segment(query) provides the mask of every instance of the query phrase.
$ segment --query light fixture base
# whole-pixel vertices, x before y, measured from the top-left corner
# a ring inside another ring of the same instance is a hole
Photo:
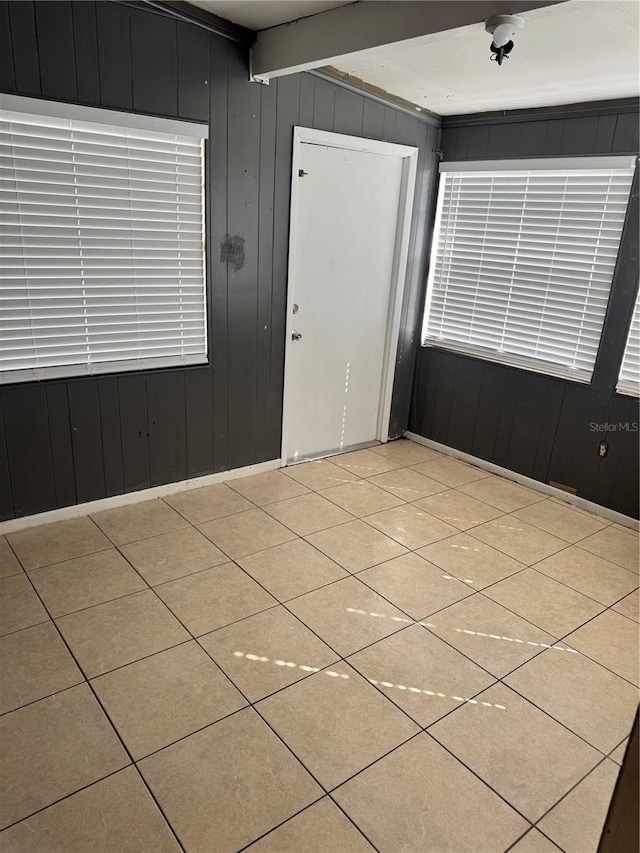
[[[497,15],[489,18],[485,21],[485,28],[486,32],[493,34],[498,27],[502,25],[507,25],[511,27],[514,35],[518,31],[524,28],[525,21],[521,16],[515,15]]]

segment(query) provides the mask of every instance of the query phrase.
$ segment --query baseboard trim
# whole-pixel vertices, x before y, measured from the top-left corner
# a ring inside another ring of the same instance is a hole
[[[640,522],[628,516],[585,499],[568,493],[562,490],[469,454],[424,437],[412,432],[406,431],[404,437],[425,446],[500,476],[591,513],[636,531],[640,531]]]
[[[224,482],[276,469],[282,467],[281,458],[226,471],[157,486],[146,489],[61,508],[32,515],[7,520],[0,523],[0,534],[11,533],[33,527],[82,516],[108,509],[125,506],[156,498],[160,498],[188,490]]]

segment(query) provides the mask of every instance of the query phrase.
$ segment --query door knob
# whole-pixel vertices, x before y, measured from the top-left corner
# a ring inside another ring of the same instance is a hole
[[[302,339],[302,334],[298,332],[293,332],[292,335],[292,340],[294,341],[298,341]]]

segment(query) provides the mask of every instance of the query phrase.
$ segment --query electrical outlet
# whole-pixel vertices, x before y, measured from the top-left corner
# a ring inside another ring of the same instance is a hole
[[[609,448],[609,444],[604,441],[600,441],[598,449],[598,457],[602,459],[606,458],[608,454]]]

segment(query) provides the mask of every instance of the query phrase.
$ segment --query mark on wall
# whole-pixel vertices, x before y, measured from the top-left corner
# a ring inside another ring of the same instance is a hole
[[[232,236],[227,234],[220,245],[220,263],[227,263],[237,272],[243,267],[245,260],[245,239],[236,235]]]

